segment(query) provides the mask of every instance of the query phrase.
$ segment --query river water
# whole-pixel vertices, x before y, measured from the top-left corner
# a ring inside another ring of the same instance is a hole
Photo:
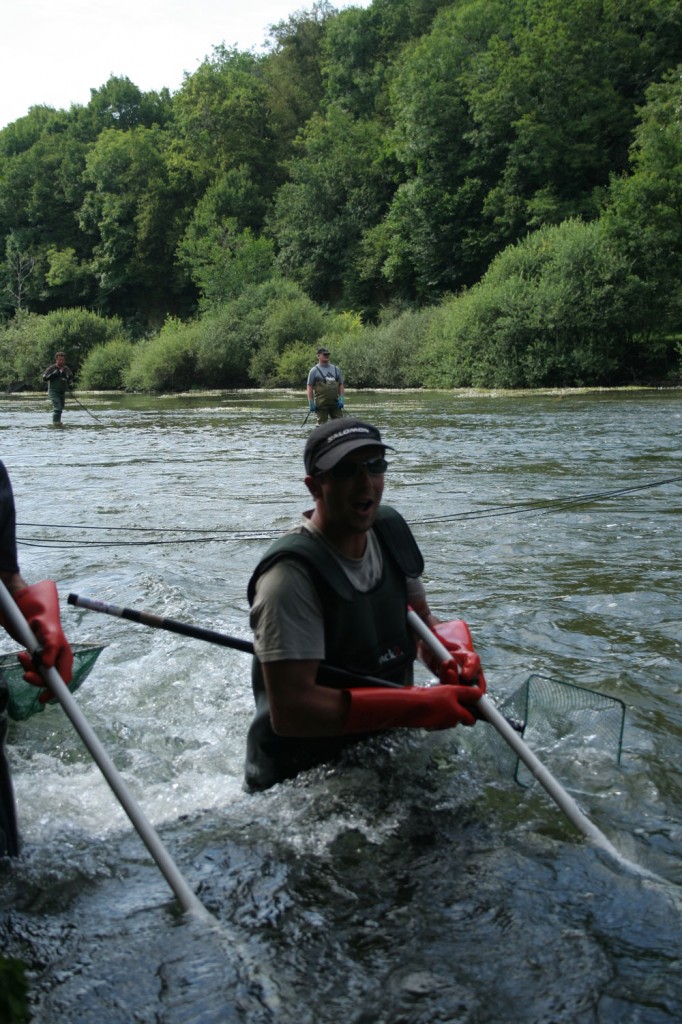
[[[681,914],[682,564],[682,390],[500,394],[349,393],[349,413],[375,422],[393,445],[384,498],[408,519],[425,555],[428,598],[437,615],[467,619],[485,668],[492,702],[503,702],[534,673],[571,682],[623,700],[627,708],[620,765],[596,726],[537,752],[624,858],[614,858],[583,838],[538,784],[521,788],[495,760],[490,725],[429,735],[410,731],[360,748],[341,766],[318,769],[258,796],[242,792],[244,740],[252,709],[248,655],[67,605],[68,592],[249,638],[246,583],[259,554],[307,508],[301,455],[309,428],[300,394],[252,392],[150,398],[78,393],[55,430],[44,395],[8,396],[0,400],[0,452],[15,486],[22,570],[29,580],[56,579],[68,638],[107,645],[75,699],[214,923],[182,916],[166,882],[58,705],[11,727],[9,741],[24,848],[19,860],[0,863],[0,935],[3,953],[29,963],[33,1021],[77,1024],[272,1022],[279,1024],[593,1024],[655,1024],[682,1020]]]

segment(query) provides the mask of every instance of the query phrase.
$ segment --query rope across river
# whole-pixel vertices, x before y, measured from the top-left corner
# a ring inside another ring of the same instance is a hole
[[[276,538],[281,531],[254,529],[246,530],[229,528],[204,529],[163,526],[163,538],[158,538],[159,528],[128,525],[118,526],[83,524],[65,524],[18,522],[18,528],[50,531],[43,537],[18,536],[19,545],[27,547],[63,547],[63,538],[53,535],[54,531],[77,530],[95,533],[105,532],[111,535],[105,539],[78,539],[80,547],[174,546],[178,544],[201,544]],[[433,524],[517,515],[562,513],[608,501],[621,496],[682,482],[682,474],[672,477],[564,498],[527,501],[429,517],[408,521],[411,527]],[[111,534],[122,532],[131,535],[146,535],[145,539],[112,539]],[[671,511],[678,513],[679,509],[657,511]]]

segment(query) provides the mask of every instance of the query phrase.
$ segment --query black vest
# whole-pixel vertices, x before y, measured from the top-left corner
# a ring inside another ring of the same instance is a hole
[[[353,672],[382,678],[407,685],[411,682],[411,671],[416,653],[414,641],[406,620],[407,597],[405,576],[416,577],[423,571],[423,559],[409,528],[399,513],[388,507],[380,507],[374,527],[383,554],[383,570],[379,581],[369,593],[357,592],[334,556],[304,527],[281,538],[270,547],[254,572],[248,587],[249,604],[253,602],[257,580],[269,567],[282,558],[299,558],[311,573],[323,607],[326,662]],[[252,683],[257,711],[247,736],[246,783],[251,788],[264,789],[303,770],[336,757],[345,746],[358,740],[358,736],[310,738],[280,737],[272,731],[267,697],[260,662],[253,658]]]

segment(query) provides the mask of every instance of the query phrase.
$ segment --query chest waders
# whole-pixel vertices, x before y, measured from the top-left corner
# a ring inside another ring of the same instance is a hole
[[[61,422],[62,413],[65,407],[65,398],[70,382],[69,378],[63,376],[59,376],[48,381],[48,396],[52,403],[53,411],[53,422],[57,423]]]
[[[416,649],[407,621],[406,576],[419,576],[423,569],[423,558],[407,525],[395,509],[380,508],[374,528],[382,549],[383,567],[381,579],[371,591],[363,594],[355,589],[336,559],[305,527],[278,540],[269,549],[255,570],[248,587],[249,604],[253,602],[257,578],[281,558],[299,558],[311,572],[323,608],[326,662],[340,668],[409,685]],[[257,711],[248,732],[245,777],[247,787],[263,789],[314,766],[337,758],[343,749],[363,738],[359,735],[312,738],[281,737],[273,732],[261,664],[255,657],[252,664],[252,685]]]
[[[329,419],[342,418],[343,412],[337,405],[340,387],[339,373],[336,367],[330,368],[326,371],[317,365],[313,388],[314,399],[317,409],[317,419],[318,425],[325,422]]]

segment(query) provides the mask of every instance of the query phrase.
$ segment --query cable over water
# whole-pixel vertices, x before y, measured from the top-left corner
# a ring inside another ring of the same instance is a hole
[[[547,500],[531,500],[500,506],[408,520],[411,526],[536,513],[548,514],[572,510],[588,506],[620,496],[682,482],[682,475],[631,486],[586,493],[572,497]],[[215,543],[224,540],[240,540],[269,539],[279,536],[279,532],[267,530],[239,530],[227,528],[204,529],[163,526],[164,533],[172,533],[172,537],[147,539],[138,541],[96,540],[78,539],[79,546],[173,546],[181,538],[183,544]],[[159,531],[153,527],[120,526],[116,527],[87,524],[67,524],[19,522],[17,527],[42,529],[51,531],[74,530],[155,534]],[[19,535],[19,544],[26,546],[58,546],[63,543],[60,537],[29,538]],[[670,512],[675,515],[681,512],[679,508],[657,509],[657,513]],[[629,510],[620,508],[620,512]]]

